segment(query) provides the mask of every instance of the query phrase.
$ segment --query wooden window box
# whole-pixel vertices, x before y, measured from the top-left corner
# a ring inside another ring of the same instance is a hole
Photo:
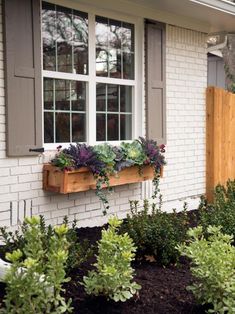
[[[64,194],[76,192],[85,191],[92,189],[96,189],[96,182],[92,174],[88,168],[84,167],[77,170],[68,171],[64,171],[50,164],[45,164],[43,168],[43,189],[45,190],[59,193]],[[154,176],[154,171],[153,166],[147,165],[142,167],[141,174],[138,166],[134,166],[126,168],[119,172],[115,175],[110,175],[110,186],[114,186],[127,184],[140,182],[148,180],[152,180]],[[162,168],[161,170],[161,177],[162,175]]]

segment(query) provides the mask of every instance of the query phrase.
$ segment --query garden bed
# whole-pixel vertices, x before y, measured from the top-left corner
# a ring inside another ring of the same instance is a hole
[[[192,279],[189,269],[189,262],[183,258],[178,265],[171,265],[168,267],[160,267],[157,263],[137,262],[134,265],[136,274],[135,279],[142,287],[138,295],[124,303],[107,302],[106,300],[100,297],[91,297],[86,294],[83,287],[79,283],[91,268],[90,264],[94,263],[95,257],[93,256],[79,268],[72,271],[71,275],[71,280],[66,286],[66,297],[73,299],[73,305],[74,309],[73,313],[86,314],[112,314],[116,313],[129,314],[133,313],[138,314],[148,313],[149,314],[184,314],[204,314],[206,309],[196,304],[195,300],[192,294],[185,289],[191,283]],[[101,228],[96,227],[92,228],[84,228],[78,229],[79,240],[89,239],[90,243],[94,244],[100,239],[101,233]],[[1,300],[4,294],[4,285],[1,283],[0,290]]]

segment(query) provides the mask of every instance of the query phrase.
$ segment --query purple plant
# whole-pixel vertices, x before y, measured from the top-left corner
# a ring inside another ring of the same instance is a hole
[[[139,141],[145,154],[147,157],[145,164],[149,164],[154,165],[154,166],[156,170],[160,170],[161,167],[166,164],[164,155],[162,153],[166,152],[165,151],[165,146],[163,145],[158,146],[156,141],[152,140],[144,139],[143,137],[139,137]]]
[[[102,174],[105,170],[106,166],[104,162],[100,161],[96,153],[93,149],[93,147],[85,144],[80,144],[78,143],[74,145],[72,144],[71,143],[69,148],[63,150],[64,153],[70,156],[73,161],[74,165],[74,167],[78,169],[79,168],[84,166],[89,168],[94,175],[98,175]]]

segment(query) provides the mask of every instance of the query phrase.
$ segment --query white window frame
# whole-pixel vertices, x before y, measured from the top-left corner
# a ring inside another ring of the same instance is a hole
[[[71,8],[80,11],[88,13],[88,32],[89,36],[88,45],[88,66],[89,70],[87,75],[42,70],[42,83],[44,78],[50,78],[72,80],[82,81],[87,83],[86,103],[86,135],[87,141],[86,143],[90,145],[101,144],[101,141],[96,141],[96,83],[124,85],[132,86],[134,90],[132,96],[132,140],[144,135],[144,125],[143,121],[144,113],[144,86],[143,82],[144,70],[144,58],[143,54],[144,48],[144,22],[143,18],[132,16],[128,16],[108,10],[108,11],[98,8],[93,8],[73,2],[65,0],[44,0],[47,2]],[[134,40],[135,44],[134,65],[134,80],[113,78],[96,76],[96,63],[95,52],[96,48],[95,31],[95,16],[100,16],[124,22],[130,23],[134,25]],[[70,143],[44,143],[44,147],[46,151],[55,150],[58,145],[62,145],[63,148],[68,147]],[[111,144],[118,145],[121,141],[107,141]],[[44,114],[44,106],[41,107]],[[43,133],[44,131],[44,121],[43,123]],[[43,51],[42,53],[42,62],[43,60]]]

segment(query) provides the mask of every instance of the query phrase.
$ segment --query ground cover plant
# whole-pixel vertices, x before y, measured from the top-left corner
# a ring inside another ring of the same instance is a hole
[[[119,146],[113,146],[107,143],[99,145],[93,146],[78,143],[74,144],[70,144],[69,148],[62,149],[61,145],[57,148],[58,152],[51,162],[54,166],[58,167],[64,171],[68,171],[74,169],[78,169],[82,167],[87,167],[92,173],[96,181],[96,194],[102,202],[104,207],[103,213],[105,214],[109,208],[109,205],[107,197],[108,193],[112,190],[109,183],[109,176],[117,174],[120,171],[125,168],[133,166],[138,166],[140,175],[141,175],[141,168],[146,165],[151,165],[154,170],[154,177],[153,182],[155,187],[155,191],[152,197],[156,197],[158,190],[158,184],[161,167],[165,164],[164,154],[165,150],[164,145],[158,146],[156,141],[140,138],[129,143],[124,142]],[[107,189],[103,189],[104,185]]]
[[[170,214],[161,211],[161,203],[158,207],[156,203],[150,204],[146,199],[142,208],[139,207],[139,202],[131,202],[131,213],[127,217],[121,228],[121,232],[127,232],[134,242],[137,249],[137,257],[143,259],[148,259],[157,262],[162,265],[168,265],[177,261],[179,257],[179,253],[176,249],[177,245],[185,240],[188,227],[188,221],[186,213],[187,208],[185,207],[181,214],[177,214],[174,212]]]
[[[201,226],[189,230],[188,234],[190,238],[188,243],[177,247],[182,255],[186,256],[192,260],[191,270],[195,280],[193,284],[189,288],[201,304],[212,304],[213,308],[208,310],[209,313],[230,314],[235,313],[235,247],[232,245],[233,237],[222,233],[220,227],[211,226],[206,229],[208,237],[207,239],[203,233],[203,229]]]

